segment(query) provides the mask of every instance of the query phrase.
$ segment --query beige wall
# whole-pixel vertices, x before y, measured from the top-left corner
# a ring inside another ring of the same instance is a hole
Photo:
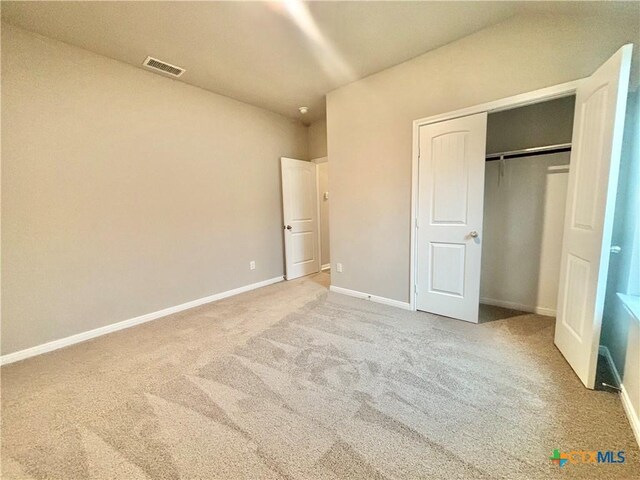
[[[319,179],[320,230],[321,244],[321,264],[325,265],[330,263],[330,242],[329,211],[330,199],[324,199],[324,193],[329,191],[328,163],[324,157],[327,157],[327,124],[326,120],[318,120],[308,127],[309,159],[323,159],[323,163],[320,163],[318,171]]]
[[[638,39],[639,20],[632,16],[617,18],[531,15],[524,17],[516,17],[394,67],[331,92],[327,97],[327,110],[332,204],[331,225],[331,261],[343,263],[343,273],[332,272],[333,285],[405,302],[409,301],[410,215],[412,123],[415,119],[446,112],[584,77],[591,73],[623,44]]]
[[[309,143],[309,158],[314,159],[328,156],[327,155],[327,124],[326,120],[320,120],[315,122],[308,127]]]
[[[283,274],[283,258],[279,156],[307,158],[307,129],[290,119],[3,24],[2,38],[2,353],[5,354]],[[257,270],[249,271],[250,260],[256,260]]]
[[[328,176],[329,164],[328,162],[323,162],[318,165],[318,184],[319,188],[318,195],[318,199],[320,211],[320,228],[321,250],[321,265],[326,265],[330,263],[330,237],[329,233],[330,209],[330,197],[325,199],[325,193],[329,192]]]

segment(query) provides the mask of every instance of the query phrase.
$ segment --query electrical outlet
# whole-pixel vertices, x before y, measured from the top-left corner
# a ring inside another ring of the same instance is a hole
[[[254,270],[256,269],[256,265],[255,261],[250,261],[249,266],[250,270]]]
[[[337,263],[336,265],[336,269],[338,273],[342,273],[343,272],[343,268],[342,263]]]

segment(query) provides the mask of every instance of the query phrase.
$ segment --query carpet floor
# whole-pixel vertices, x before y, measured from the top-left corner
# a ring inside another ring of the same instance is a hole
[[[289,281],[210,304],[2,368],[2,479],[365,479],[467,479],[638,478],[640,454],[617,394],[586,390],[553,345],[554,320],[548,316],[522,315],[475,325],[423,313],[410,312],[327,292],[328,274]],[[548,459],[554,451],[626,450],[625,464],[568,464],[561,468]]]

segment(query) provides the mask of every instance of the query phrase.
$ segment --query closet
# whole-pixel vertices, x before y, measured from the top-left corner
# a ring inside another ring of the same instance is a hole
[[[571,96],[514,109],[489,114],[487,118],[487,136],[486,149],[482,255],[480,293],[480,303],[544,315],[555,316],[559,282],[562,241],[569,169],[575,97]]]
[[[633,46],[624,45],[590,75],[583,79],[415,120],[413,133],[411,258],[409,283],[413,288],[409,308],[473,323],[517,316],[502,307],[556,316],[554,342],[587,388],[594,387],[604,304],[613,232],[614,210],[620,167],[627,89]],[[499,315],[483,315],[493,311]]]

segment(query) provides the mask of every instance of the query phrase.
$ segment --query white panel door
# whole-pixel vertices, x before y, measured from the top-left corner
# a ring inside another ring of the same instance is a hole
[[[419,191],[418,198],[416,301],[417,309],[472,322],[478,323],[484,188],[485,156],[487,113],[474,115],[427,125],[420,127],[419,144]]]
[[[632,45],[625,45],[590,77],[584,80],[577,89],[572,148],[561,263],[555,343],[587,388],[594,387],[612,233],[613,214],[617,185],[632,49]]]
[[[320,261],[318,253],[318,214],[317,191],[317,178],[316,163],[287,158],[282,157],[281,162],[285,252],[286,279],[289,280],[320,271]]]

